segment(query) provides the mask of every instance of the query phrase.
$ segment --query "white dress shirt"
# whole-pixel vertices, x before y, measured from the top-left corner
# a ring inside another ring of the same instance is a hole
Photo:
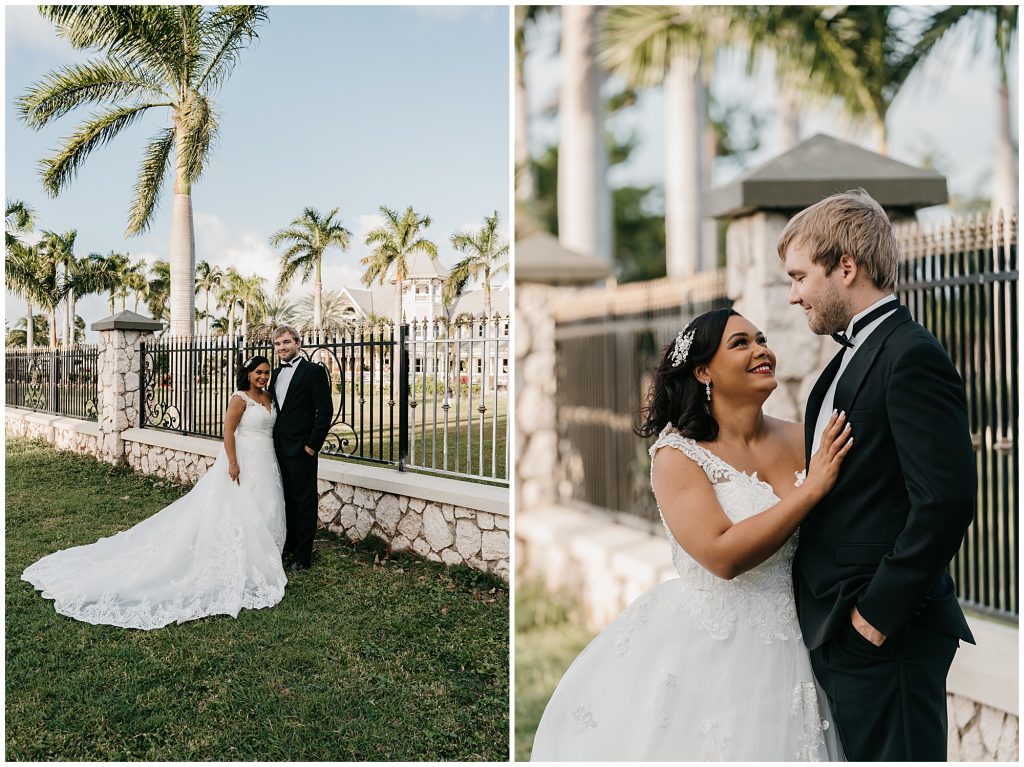
[[[845,350],[839,369],[832,381],[824,398],[816,421],[811,451],[811,456],[816,452],[820,444],[822,435],[831,417],[834,406],[834,398],[838,383],[852,358],[863,345],[873,331],[898,308],[895,295],[890,294],[863,310],[851,319],[846,329],[846,334],[853,346]],[[890,301],[895,302],[891,311],[876,319],[860,330],[856,336],[851,335],[854,324],[862,317],[884,303]]]
[[[302,361],[302,357],[296,356],[289,366],[285,366],[278,375],[275,381],[275,391],[279,410],[283,409],[285,400],[290,382],[294,375],[295,369]]]

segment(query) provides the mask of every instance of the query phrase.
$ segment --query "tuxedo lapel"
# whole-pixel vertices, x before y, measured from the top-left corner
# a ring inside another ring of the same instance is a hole
[[[841,364],[843,351],[841,348],[819,376],[808,398],[804,419],[805,433],[805,462],[809,463],[814,434],[814,429],[822,403],[830,385],[836,375]]]
[[[834,401],[836,409],[849,411],[855,398],[887,337],[901,324],[911,319],[909,312],[906,308],[901,306],[870,334],[863,347],[857,350],[847,366],[837,385]]]
[[[279,366],[273,371],[269,385],[275,408],[280,412],[280,405],[277,398],[276,391],[276,383],[282,368]]]

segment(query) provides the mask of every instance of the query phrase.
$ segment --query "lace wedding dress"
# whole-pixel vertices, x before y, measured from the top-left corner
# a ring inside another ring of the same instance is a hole
[[[84,622],[148,630],[220,613],[236,617],[241,608],[265,608],[282,600],[286,579],[280,558],[286,534],[283,489],[271,435],[277,415],[241,391],[246,407],[235,433],[240,484],[236,484],[228,475],[228,457],[222,446],[214,464],[188,494],[128,530],[86,545],[55,552],[27,568],[21,577],[53,601],[57,612]]]
[[[667,581],[638,598],[584,650],[567,671],[548,704],[536,734],[532,757],[533,761],[790,761],[842,759],[825,701],[813,677],[808,654],[802,642],[794,604],[791,566],[796,547],[796,535],[761,565],[731,580],[722,580],[704,569],[679,546],[665,525],[678,578]],[[661,447],[679,449],[704,469],[726,514],[736,523],[779,502],[770,485],[737,470],[668,425],[650,450],[652,458]]]

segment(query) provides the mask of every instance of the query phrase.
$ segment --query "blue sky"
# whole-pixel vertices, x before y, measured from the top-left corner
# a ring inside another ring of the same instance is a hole
[[[997,122],[997,72],[994,44],[975,51],[972,36],[962,34],[937,51],[935,56],[906,84],[888,113],[891,158],[919,166],[926,155],[933,155],[938,170],[947,176],[951,193],[964,196],[989,194]],[[723,161],[716,165],[715,182],[724,184],[746,170],[770,159],[782,150],[773,111],[778,100],[772,61],[767,56],[750,76],[740,56],[719,55],[712,93],[726,103],[742,105],[766,118],[759,149],[746,157],[743,165]],[[556,16],[547,13],[527,37],[526,78],[531,151],[537,152],[558,141],[557,116],[550,115],[550,107],[557,102],[561,68],[557,53],[559,26]],[[608,123],[617,136],[635,135],[640,143],[628,162],[613,169],[610,177],[613,187],[631,184],[664,186],[664,100],[659,90],[642,91],[635,106],[616,115]],[[803,116],[802,139],[822,131],[875,150],[874,135],[870,130],[857,130],[839,118],[839,108],[808,108]],[[1014,118],[1018,110],[1019,44],[1015,43],[1011,51],[1011,108]],[[922,220],[943,217],[947,209],[943,205],[920,212]],[[979,38],[987,42],[995,37],[991,23]],[[1013,119],[1013,132],[1018,133],[1017,119]]]
[[[442,262],[450,266],[458,257],[447,242],[454,231],[479,224],[496,209],[507,233],[509,217],[509,13],[507,7],[445,7],[273,6],[268,21],[216,99],[221,115],[219,142],[203,177],[192,189],[198,259],[276,278],[278,260],[267,239],[309,205],[326,211],[339,206],[341,220],[354,234],[349,252],[329,251],[324,270],[325,289],[359,284],[365,233],[377,225],[379,205],[402,209],[409,205],[434,219],[427,233],[438,245]],[[169,118],[158,111],[91,155],[75,180],[58,199],[48,199],[38,180],[37,162],[85,117],[74,113],[35,133],[18,120],[13,102],[30,84],[57,66],[87,58],[59,39],[31,6],[5,8],[5,196],[28,201],[37,211],[37,228],[60,230],[78,228],[77,254],[121,250],[150,261],[169,256],[171,189],[166,188],[150,231],[134,238],[123,238],[132,189],[145,144]],[[107,314],[105,297],[93,296],[78,302],[78,314],[89,324]],[[12,327],[24,312],[24,303],[8,293],[4,309]],[[290,294],[294,300],[310,289],[295,282]]]

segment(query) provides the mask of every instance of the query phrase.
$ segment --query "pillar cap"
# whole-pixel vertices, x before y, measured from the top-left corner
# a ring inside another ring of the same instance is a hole
[[[545,231],[539,231],[516,241],[515,252],[515,278],[517,283],[539,283],[553,285],[588,285],[612,275],[612,265],[594,256],[577,252],[563,246],[556,237]]]
[[[163,329],[163,323],[127,310],[118,313],[93,323],[90,327],[92,331],[115,330],[142,330],[156,332]]]
[[[751,170],[731,182],[712,189],[706,196],[707,216],[720,219],[734,218],[760,211],[772,210],[790,213],[803,209],[833,194],[863,187],[886,211],[911,213],[919,208],[942,204],[948,201],[946,178],[938,172],[915,167],[834,137],[820,133],[801,142],[782,154]]]

